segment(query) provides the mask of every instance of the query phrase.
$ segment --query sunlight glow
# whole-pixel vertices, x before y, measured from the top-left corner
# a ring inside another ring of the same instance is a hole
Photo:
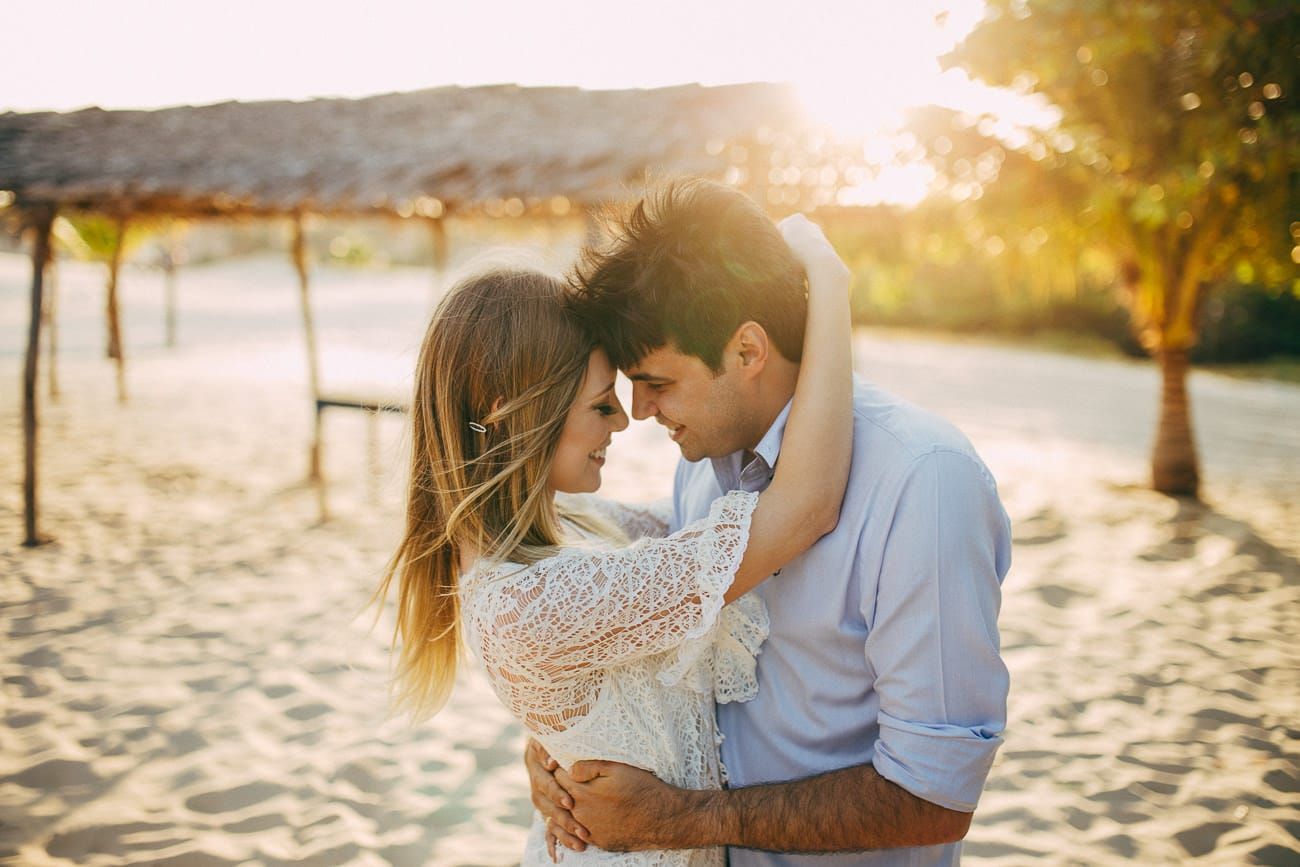
[[[816,184],[836,202],[914,202],[929,182],[915,155],[894,142],[910,107],[936,103],[978,116],[996,114],[1001,137],[1027,125],[1050,125],[1050,116],[1023,95],[974,83],[961,70],[942,71],[938,58],[964,38],[984,14],[983,0],[811,0],[794,5],[773,0],[661,0],[650,16],[637,7],[582,0],[542,4],[514,0],[485,0],[461,4],[420,4],[391,0],[346,7],[297,1],[227,0],[220,9],[195,0],[158,4],[150,0],[66,0],[58,4],[21,4],[8,12],[6,50],[0,53],[0,79],[7,81],[0,110],[72,109],[94,104],[107,108],[143,108],[224,101],[366,95],[454,84],[574,85],[594,89],[661,86],[691,82],[713,85],[750,81],[792,82],[811,116],[833,138],[866,140],[867,175],[842,186],[836,179]],[[50,65],[43,53],[50,34],[57,34],[60,62]],[[403,209],[422,214],[442,206],[435,201],[406,203]],[[783,202],[793,193],[791,180],[784,179]],[[147,58],[147,62],[123,63],[122,58]],[[503,201],[503,213],[518,209]]]

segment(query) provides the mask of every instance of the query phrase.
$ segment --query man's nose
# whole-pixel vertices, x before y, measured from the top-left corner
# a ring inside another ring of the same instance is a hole
[[[642,383],[634,381],[632,393],[632,417],[640,421],[656,414],[656,408],[650,397],[648,386]]]

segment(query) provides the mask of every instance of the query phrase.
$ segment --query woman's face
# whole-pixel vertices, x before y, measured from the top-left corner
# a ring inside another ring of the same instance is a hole
[[[601,481],[601,468],[605,462],[605,451],[614,432],[628,427],[628,419],[614,391],[616,372],[603,350],[598,348],[591,353],[582,385],[568,413],[548,479],[548,486],[553,491],[571,493],[593,492],[599,488]]]

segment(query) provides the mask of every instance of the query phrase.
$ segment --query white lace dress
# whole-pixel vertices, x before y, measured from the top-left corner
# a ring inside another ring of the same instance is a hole
[[[582,501],[637,540],[625,547],[565,548],[557,555],[527,567],[509,563],[474,569],[462,578],[461,599],[467,639],[502,701],[564,768],[581,759],[611,760],[642,767],[677,787],[719,789],[726,778],[719,757],[714,702],[745,701],[756,695],[755,657],[768,632],[767,612],[753,592],[724,607],[723,597],[743,556],[757,494],[735,491],[718,499],[706,517],[666,537],[667,521],[653,512],[591,497]],[[674,865],[724,865],[724,849],[610,853],[590,846],[584,853],[565,851],[565,864]],[[522,865],[550,865],[542,819],[535,814]]]

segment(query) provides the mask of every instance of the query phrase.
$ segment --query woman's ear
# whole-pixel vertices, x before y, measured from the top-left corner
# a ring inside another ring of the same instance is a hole
[[[496,422],[495,416],[500,410],[504,403],[504,397],[498,396],[491,404],[485,420],[484,421],[489,427]]]

